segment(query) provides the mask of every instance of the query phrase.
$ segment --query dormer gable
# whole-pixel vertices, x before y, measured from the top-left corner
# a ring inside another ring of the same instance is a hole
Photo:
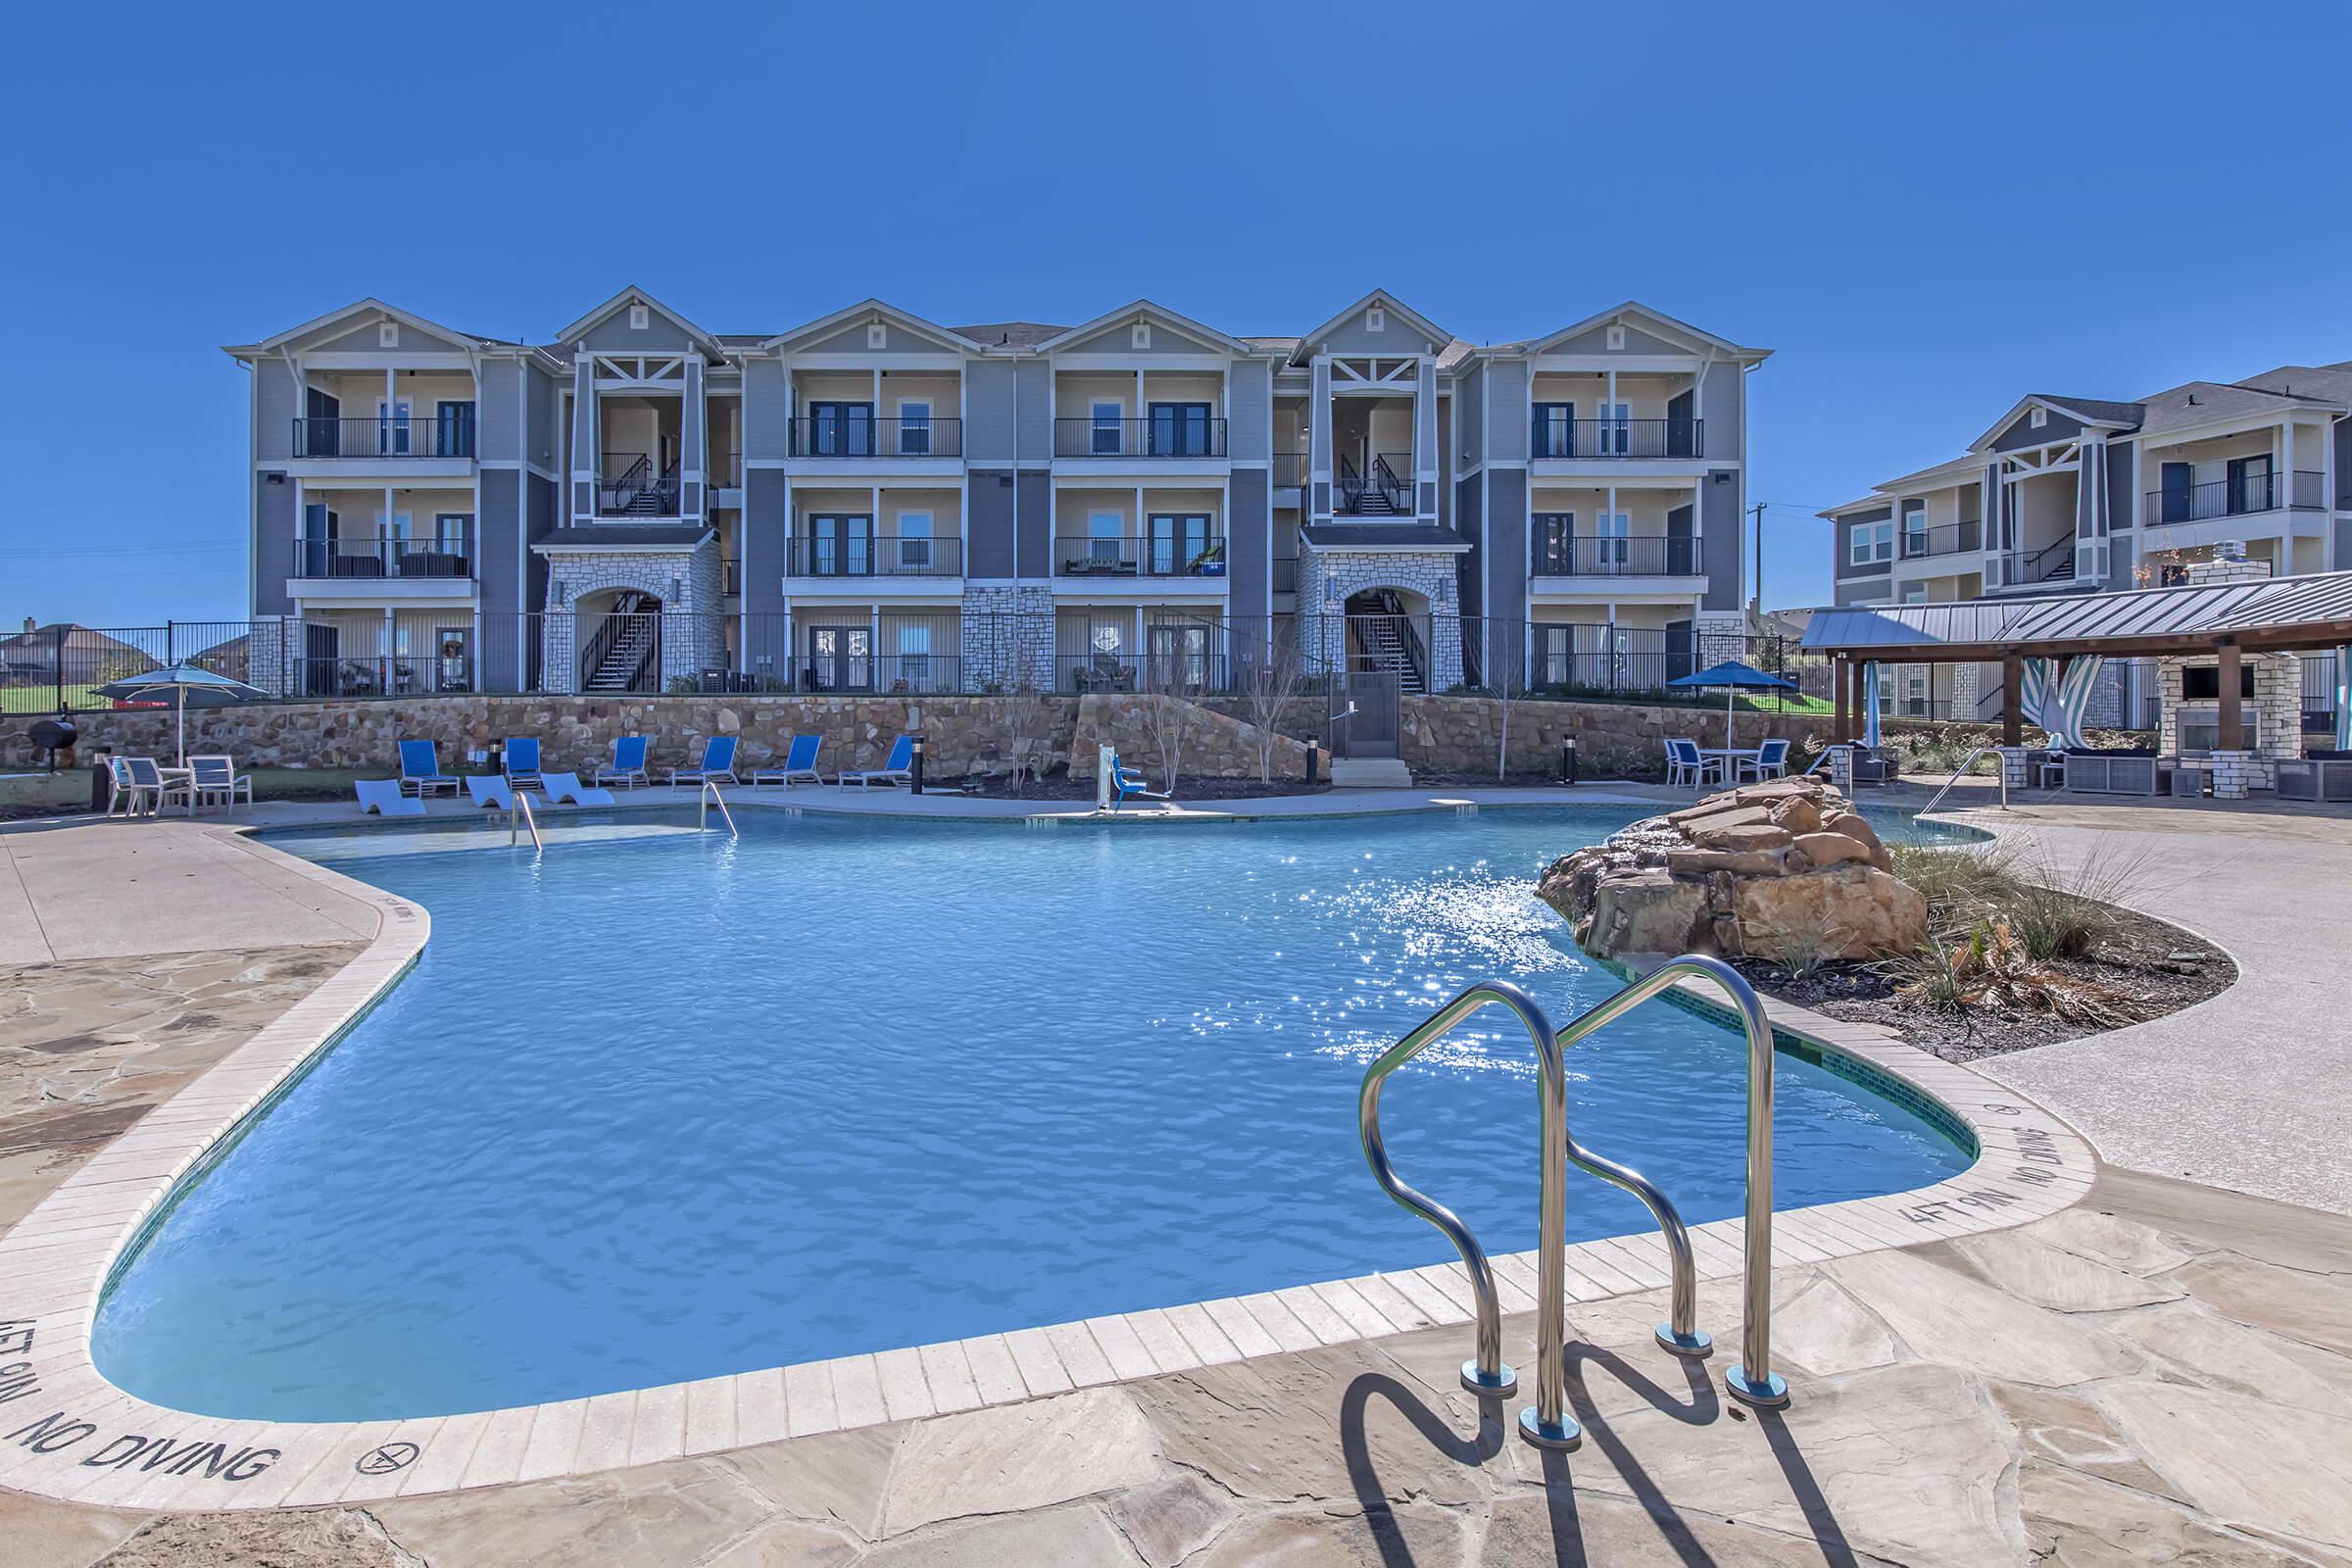
[[[369,297],[251,345],[228,346],[224,352],[245,359],[276,354],[352,353],[378,355],[471,353],[485,342]]]
[[[716,338],[640,289],[630,285],[557,333],[558,342],[566,348],[584,345],[589,351],[619,354],[699,351],[708,361],[721,362],[728,356]]]
[[[1256,353],[1247,342],[1142,298],[1063,332],[1038,345],[1038,352],[1051,355],[1156,356],[1212,354],[1222,356],[1247,357]]]
[[[761,342],[760,353],[847,355],[906,355],[971,354],[983,347],[951,329],[871,298]]]
[[[1452,334],[1382,290],[1376,289],[1342,311],[1302,338],[1293,360],[1302,365],[1318,354],[1399,356],[1441,353],[1452,339]]]
[[[1527,354],[1605,358],[1616,355],[1633,357],[1687,356],[1727,359],[1745,364],[1759,363],[1773,351],[1746,347],[1712,334],[1631,299],[1526,344]]]

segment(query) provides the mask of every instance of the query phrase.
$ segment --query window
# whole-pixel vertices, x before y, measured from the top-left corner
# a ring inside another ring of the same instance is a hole
[[[1539,458],[1566,458],[1575,456],[1575,406],[1573,402],[1534,403],[1530,457]]]
[[[433,552],[428,562],[430,575],[464,577],[466,571],[466,538],[472,519],[470,515],[460,514],[436,514],[434,521]]]
[[[1124,404],[1098,400],[1093,403],[1090,410],[1091,427],[1090,452],[1094,455],[1121,456],[1123,444]]]
[[[1203,403],[1152,403],[1149,408],[1151,443],[1149,453],[1152,457],[1205,457],[1210,455],[1210,404]]]
[[[928,511],[901,512],[898,520],[898,564],[901,569],[912,571],[926,570],[933,564],[933,517]]]
[[[475,404],[471,401],[443,400],[436,404],[434,456],[446,458],[470,458],[474,456]]]
[[[899,667],[896,679],[915,689],[927,688],[931,678],[931,629],[926,623],[901,624],[897,634]]]
[[[650,324],[650,311],[647,306],[640,304],[630,306],[628,318],[630,330],[646,330]]]
[[[1137,323],[1131,326],[1131,347],[1135,349],[1149,349],[1152,345],[1152,329],[1149,324]]]
[[[1088,529],[1088,559],[1095,564],[1116,565],[1122,559],[1125,524],[1124,514],[1113,511],[1090,512]]]
[[[1603,402],[1596,407],[1599,416],[1597,432],[1599,454],[1605,456],[1625,456],[1630,450],[1630,404]]]
[[[1595,516],[1595,557],[1597,564],[1604,570],[1622,571],[1630,565],[1630,514],[1601,513]]]
[[[378,332],[379,348],[396,348],[399,344],[399,329],[398,324],[389,320],[379,323]]]
[[[877,350],[887,349],[888,335],[886,324],[875,322],[866,326],[866,345],[868,349]]]
[[[898,404],[900,454],[906,456],[926,456],[932,453],[932,408],[929,399],[905,399]]]
[[[1366,330],[1370,332],[1385,332],[1385,310],[1377,306],[1368,310],[1366,318]]]
[[[1927,585],[1923,583],[1911,583],[1904,586],[1902,590],[1902,603],[1907,604],[1923,604],[1927,602]]]
[[[411,440],[412,403],[405,399],[389,402],[379,398],[377,402],[378,414],[378,455],[407,455],[412,451]]]
[[[1926,511],[1924,503],[1906,503],[1903,510],[1903,554],[1907,557],[1928,555]]]
[[[1849,548],[1849,564],[1859,566],[1891,561],[1893,551],[1893,526],[1891,522],[1856,523],[1852,525]]]

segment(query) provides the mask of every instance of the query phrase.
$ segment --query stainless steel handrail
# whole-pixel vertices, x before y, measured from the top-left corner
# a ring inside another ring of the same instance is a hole
[[[543,854],[544,847],[527,793],[518,786],[510,789],[510,847],[518,844],[518,826],[527,825],[536,853]]]
[[[2000,809],[2009,810],[2006,759],[2001,757],[1997,747],[1979,747],[1972,750],[1958,766],[1953,774],[1916,814],[1923,815],[1932,812],[1962,777],[1967,776],[1978,760],[1988,754],[1994,756],[1998,764],[1996,771],[2000,800]]]
[[[1471,1278],[1476,1317],[1474,1357],[1464,1363],[1459,1374],[1464,1388],[1476,1394],[1506,1396],[1517,1389],[1517,1372],[1501,1361],[1500,1312],[1492,1264],[1470,1229],[1449,1209],[1398,1179],[1388,1157],[1379,1123],[1379,1097],[1386,1078],[1426,1047],[1489,1004],[1500,1004],[1514,1012],[1535,1042],[1545,1080],[1545,1116],[1550,1116],[1548,1084],[1561,1074],[1548,1024],[1531,998],[1509,982],[1486,981],[1465,989],[1380,1055],[1367,1068],[1359,1094],[1359,1136],[1375,1179],[1396,1203],[1437,1227],[1456,1248]],[[1564,1224],[1564,1203],[1548,1176],[1544,1185],[1544,1223],[1552,1231]],[[1563,1295],[1554,1289],[1538,1304],[1547,1323],[1564,1311]]]
[[[719,789],[713,780],[702,780],[698,827],[707,828],[708,811],[711,803],[715,801],[729,829],[731,836],[740,838],[739,832]]]

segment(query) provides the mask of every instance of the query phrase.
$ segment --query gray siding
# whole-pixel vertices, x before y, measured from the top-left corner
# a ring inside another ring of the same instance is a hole
[[[556,485],[535,475],[525,475],[526,537],[531,543],[543,539],[559,522],[560,490]],[[545,558],[535,553],[525,552],[523,564],[523,598],[525,607],[534,610],[546,604],[549,564]]]
[[[878,349],[869,345],[866,322],[858,322],[818,341],[790,344],[791,352],[818,354],[932,355],[960,352],[953,346],[917,333],[896,322],[884,319],[884,346]]]
[[[395,363],[405,359],[466,353],[466,345],[430,334],[398,322],[399,343],[393,348],[380,347],[377,321],[370,319],[361,325],[333,324],[307,339],[299,339],[288,345],[298,356],[316,352],[358,353],[382,357]]]
[[[553,471],[558,465],[562,439],[560,424],[560,388],[557,379],[536,368],[525,370],[527,429],[525,439],[527,461]]]
[[[2048,413],[2045,425],[2035,429],[2031,422],[2033,410],[2020,414],[2016,420],[1997,435],[1992,443],[1993,451],[2003,452],[2038,446],[2048,442],[2074,439],[2082,433],[2082,424],[2054,411]]]
[[[1228,379],[1228,453],[1233,460],[1253,461],[1269,459],[1272,451],[1272,402],[1270,366],[1258,363],[1243,362],[1232,365]]]
[[[1633,322],[1625,322],[1624,348],[1617,350],[1607,348],[1607,323],[1600,323],[1574,337],[1546,347],[1543,352],[1549,354],[1607,356],[1611,354],[1636,355],[1688,355],[1693,351],[1689,344],[1668,341]]]
[[[1526,470],[1515,468],[1492,468],[1486,474],[1489,490],[1485,546],[1492,554],[1492,569],[1485,571],[1494,600],[1485,610],[1488,617],[1516,624],[1528,619],[1527,585],[1530,555],[1528,532],[1528,495]]]
[[[281,462],[291,459],[293,422],[301,412],[300,393],[290,369],[281,362],[265,358],[255,362],[249,372],[254,378],[255,413],[254,455],[259,461]]]
[[[1743,520],[1740,508],[1740,490],[1735,470],[1712,470],[1699,495],[1703,511],[1702,568],[1708,579],[1701,606],[1709,610],[1737,610],[1743,602]]]
[[[1414,327],[1409,325],[1392,310],[1388,313],[1385,328],[1377,332],[1369,330],[1365,324],[1368,312],[1361,311],[1336,327],[1326,336],[1308,345],[1310,352],[1327,352],[1335,354],[1402,356],[1430,352],[1430,339]],[[1441,336],[1434,346],[1442,350],[1446,340]]]
[[[692,341],[686,330],[659,310],[649,310],[648,326],[642,330],[629,327],[629,306],[624,302],[610,315],[593,324],[573,341],[585,342],[590,350],[621,354],[685,352]]]
[[[2133,499],[2138,485],[2135,448],[2129,442],[2117,441],[2107,448],[2109,527],[2110,534],[2128,531],[2132,526]]]
[[[524,437],[521,382],[524,372],[518,361],[486,360],[480,365],[476,406],[476,455],[484,461],[520,461],[523,456]]]
[[[1527,459],[1531,419],[1528,392],[1528,368],[1525,362],[1506,361],[1491,364],[1488,374],[1488,395],[1491,405],[1488,416],[1488,434],[1493,444],[1488,459],[1497,462],[1519,462]]]
[[[1012,473],[1008,469],[986,470],[973,469],[968,476],[966,529],[966,575],[983,579],[1007,579],[1013,577],[1015,561]]]
[[[255,599],[253,613],[266,615],[290,613],[292,606],[285,584],[292,571],[299,524],[294,484],[289,480],[271,485],[260,471],[248,475],[255,488]]]
[[[1131,328],[1136,322],[1130,318],[1101,331],[1057,347],[1053,352],[1151,357],[1172,355],[1227,354],[1230,348],[1183,331],[1161,320],[1152,319],[1144,322],[1152,328],[1150,347],[1133,347]]]
[[[1835,519],[1835,540],[1834,576],[1840,579],[1848,577],[1886,577],[1891,573],[1891,563],[1874,563],[1864,565],[1850,565],[1852,536],[1855,524],[1874,524],[1890,520],[1893,510],[1889,507],[1845,515]]]
[[[1709,367],[1695,402],[1700,422],[1700,456],[1717,460],[1743,460],[1741,411],[1746,378],[1738,365],[1719,363]]]
[[[1876,602],[1891,600],[1888,585],[1885,580],[1860,578],[1850,581],[1839,581],[1835,586],[1834,604],[1844,605],[1860,602]]]
[[[964,434],[967,459],[973,462],[1007,463],[1013,459],[1013,408],[1016,370],[1014,362],[1007,360],[986,360],[967,364],[964,386],[965,421]]]
[[[743,373],[743,440],[746,459],[784,460],[789,454],[789,394],[784,368],[779,361],[755,359],[746,363]]]
[[[1043,468],[1021,469],[1016,474],[1017,513],[1015,564],[1020,578],[1045,580],[1052,574],[1052,550],[1050,508],[1050,475]]]
[[[1486,456],[1483,445],[1483,418],[1489,370],[1483,367],[1458,378],[1454,384],[1451,417],[1453,426],[1451,462],[1459,467],[1466,467],[1483,462]],[[1466,512],[1457,512],[1457,515],[1467,515]]]
[[[1472,567],[1461,589],[1460,613],[1470,616],[1483,615],[1486,558],[1483,548],[1484,526],[1481,514],[1484,475],[1473,475],[1459,481],[1455,487],[1455,514],[1459,521],[1458,532],[1473,545]]]
[[[1018,362],[1019,391],[1018,414],[1019,421],[1018,458],[1025,462],[1040,462],[1051,458],[1054,444],[1053,419],[1053,373],[1051,365],[1046,360],[1032,359]]]
[[[521,469],[507,468],[483,471],[479,477],[476,527],[478,542],[476,561],[481,608],[486,615],[505,617],[517,612],[541,609],[540,601],[526,601],[527,583],[523,556],[524,501]]]
[[[750,469],[745,475],[743,557],[740,574],[742,610],[750,613],[773,612],[782,609],[782,585],[786,564],[789,529],[784,472],[776,468]]]
[[[1236,468],[1231,475],[1227,522],[1229,602],[1233,615],[1249,619],[1271,613],[1270,583],[1270,474],[1263,468]]]

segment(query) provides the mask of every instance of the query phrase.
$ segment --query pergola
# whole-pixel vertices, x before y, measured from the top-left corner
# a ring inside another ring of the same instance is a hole
[[[1855,740],[1861,707],[1864,663],[1998,663],[2002,670],[2002,744],[2021,745],[2024,661],[2030,657],[2067,662],[2083,655],[2108,658],[2217,657],[2221,691],[2238,690],[2240,658],[2246,654],[2312,652],[2352,644],[2352,571],[2277,578],[2245,579],[2111,593],[1876,607],[1842,607],[1815,612],[1801,646],[1830,656],[1833,664],[1836,739]],[[2235,752],[2245,745],[2239,705],[2224,701],[2219,713],[2219,749]]]

